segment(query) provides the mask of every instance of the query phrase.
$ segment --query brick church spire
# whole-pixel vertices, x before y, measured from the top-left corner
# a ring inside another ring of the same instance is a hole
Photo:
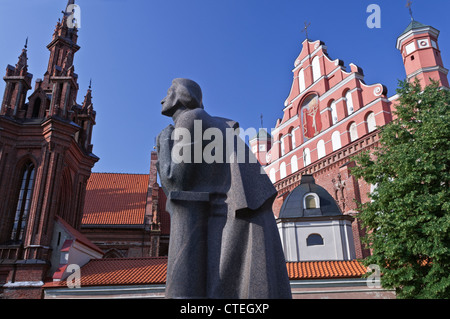
[[[50,261],[59,260],[60,244],[55,221],[60,219],[75,229],[80,229],[87,183],[93,166],[100,159],[92,153],[91,138],[96,115],[92,103],[92,92],[90,86],[82,105],[77,103],[77,96],[79,89],[78,76],[75,72],[74,61],[75,54],[81,48],[77,45],[78,35],[77,25],[72,18],[77,8],[71,0],[68,4],[61,21],[57,23],[51,42],[46,46],[50,52],[49,61],[43,79],[37,79],[33,93],[27,98],[27,93],[31,88],[32,75],[28,71],[27,42],[21,53],[15,66],[7,65],[5,79],[6,85],[0,112],[0,273],[6,273],[8,281],[24,289],[27,282],[42,282],[48,275]],[[36,296],[40,295],[40,287],[27,287]]]
[[[27,38],[24,47],[22,50],[22,52],[19,57],[18,63],[16,65],[16,70],[20,75],[24,75],[26,74],[28,70],[28,66],[27,61],[28,59],[27,54],[28,36]]]
[[[31,88],[32,74],[28,73],[27,53],[28,37],[16,64],[15,67],[10,65],[7,66],[6,73],[4,78],[6,85],[1,107],[0,111],[0,115],[15,116],[19,110],[20,110],[24,107],[27,91]]]
[[[96,122],[95,121],[96,113],[93,107],[92,98],[92,80],[91,80],[80,111],[77,116],[79,122],[82,127],[82,134],[80,135],[79,144],[85,149],[89,152],[92,152],[92,146],[91,142],[92,136],[92,129]]]
[[[88,88],[87,93],[84,99],[84,101],[82,105],[82,109],[86,109],[87,110],[89,108],[93,108],[92,103],[92,80],[90,80],[90,83]]]
[[[79,87],[77,82],[78,76],[75,72],[75,68],[73,64],[74,60],[75,54],[80,48],[77,44],[78,36],[78,30],[72,21],[68,21],[71,17],[70,11],[74,4],[73,0],[68,1],[66,9],[63,13],[62,20],[57,23],[51,42],[47,46],[50,52],[48,65],[41,88],[45,91],[45,93],[52,96],[49,115],[56,115],[67,118],[71,108],[75,103]]]

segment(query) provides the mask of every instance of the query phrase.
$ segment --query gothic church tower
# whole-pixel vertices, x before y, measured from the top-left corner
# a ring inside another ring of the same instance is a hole
[[[56,216],[61,218],[75,229],[80,229],[87,182],[93,166],[100,159],[92,153],[91,137],[96,115],[92,105],[91,86],[88,90],[82,104],[76,103],[79,87],[73,62],[75,54],[80,48],[77,44],[78,30],[68,22],[70,15],[65,12],[62,20],[57,23],[51,42],[47,47],[50,52],[49,63],[43,79],[37,79],[32,94],[27,98],[27,93],[31,88],[32,74],[28,73],[26,44],[15,66],[7,65],[5,78],[6,86],[0,110],[0,282],[7,282],[11,286],[24,287],[23,282],[30,287],[38,287],[45,278],[52,252],[50,245]],[[29,289],[30,297],[39,293],[40,289]],[[68,2],[68,8],[73,7],[74,0]]]

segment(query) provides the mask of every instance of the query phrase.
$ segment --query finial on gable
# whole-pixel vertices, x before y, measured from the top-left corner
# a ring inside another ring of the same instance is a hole
[[[302,31],[303,32],[305,32],[306,39],[308,40],[308,28],[310,27],[311,23],[310,23],[306,21],[305,20],[304,25],[305,25]]]

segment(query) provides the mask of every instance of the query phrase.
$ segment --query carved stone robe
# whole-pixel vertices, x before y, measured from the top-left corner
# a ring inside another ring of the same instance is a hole
[[[235,134],[233,139],[227,138],[227,129],[237,128],[237,123],[233,121],[211,116],[201,108],[187,110],[178,117],[174,126],[167,127],[158,138],[158,161],[157,165],[163,189],[167,196],[167,209],[171,217],[171,224],[166,289],[166,298],[260,298],[264,299],[279,298],[291,298],[291,292],[280,238],[272,210],[272,205],[277,193],[268,176],[261,169],[260,165],[245,143]],[[197,132],[203,133],[210,128],[222,131],[223,160],[208,164],[204,160],[195,162],[195,151],[204,150],[211,141],[193,136]],[[185,128],[192,134],[192,140],[179,140],[186,148],[192,150],[190,163],[173,161],[171,152],[176,142],[169,138],[172,131],[178,128]],[[236,160],[239,147],[245,149],[246,158],[244,164]],[[201,120],[201,131],[195,126],[195,120]],[[230,161],[229,154],[234,156],[235,161]],[[232,152],[225,152],[228,146]]]

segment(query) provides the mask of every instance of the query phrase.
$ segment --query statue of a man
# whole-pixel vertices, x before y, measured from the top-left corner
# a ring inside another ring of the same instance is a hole
[[[161,132],[157,141],[158,161],[157,165],[163,190],[167,196],[166,208],[171,217],[171,226],[166,287],[166,298],[291,298],[290,286],[280,239],[272,209],[272,205],[277,193],[268,176],[261,173],[261,167],[247,146],[237,134],[230,135],[239,125],[234,121],[209,115],[204,109],[202,101],[202,91],[196,82],[185,79],[175,79],[162,102],[162,114],[170,117],[175,121]],[[203,156],[213,137],[209,133],[214,132],[216,145],[222,146],[223,150],[217,149],[212,151],[215,161],[205,161]],[[236,153],[245,149],[245,156]]]

